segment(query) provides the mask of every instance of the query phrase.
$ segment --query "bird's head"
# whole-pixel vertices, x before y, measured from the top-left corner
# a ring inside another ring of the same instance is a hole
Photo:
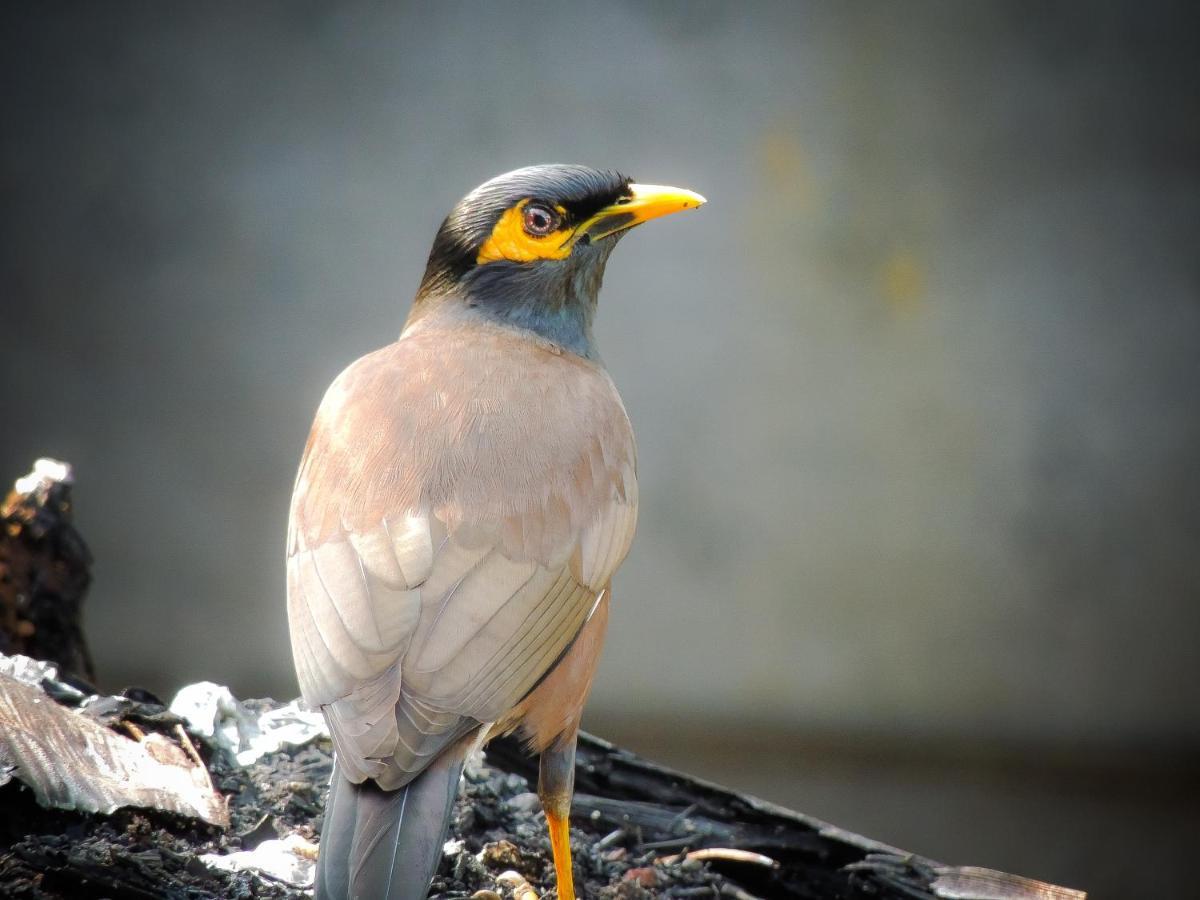
[[[435,239],[410,322],[442,303],[456,303],[513,326],[527,328],[575,353],[592,356],[591,321],[607,258],[615,244],[630,228],[654,218],[702,205],[705,198],[689,190],[656,185],[641,185],[614,171],[574,165],[540,165],[515,170],[485,182],[463,198],[446,217]]]

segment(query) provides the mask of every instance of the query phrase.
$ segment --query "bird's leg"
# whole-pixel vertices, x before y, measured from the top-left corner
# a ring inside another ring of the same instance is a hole
[[[569,737],[565,735],[541,752],[538,791],[546,816],[557,880],[557,891],[559,900],[575,900],[572,863],[569,836],[569,814],[573,792],[577,733],[573,732]]]

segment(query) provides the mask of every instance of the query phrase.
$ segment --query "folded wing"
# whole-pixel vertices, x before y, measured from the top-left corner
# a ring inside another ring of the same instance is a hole
[[[545,350],[496,331],[470,335],[417,333],[356,363],[333,384],[318,414],[294,492],[288,551],[288,605],[294,655],[304,697],[327,714],[342,771],[354,782],[371,776],[387,789],[405,784],[448,744],[472,729],[500,719],[532,689],[570,645],[630,546],[636,521],[635,454],[628,421],[607,373],[589,362]]]

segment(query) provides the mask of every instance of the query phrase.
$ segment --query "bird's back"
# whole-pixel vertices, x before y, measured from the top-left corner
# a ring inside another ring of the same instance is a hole
[[[522,700],[570,646],[629,547],[636,520],[635,451],[629,421],[611,380],[601,366],[510,329],[462,315],[423,317],[396,342],[355,362],[332,384],[321,405],[303,458],[293,497],[288,545],[288,601],[297,669],[305,699],[326,711],[343,773],[352,783],[371,777],[386,789],[404,785],[450,743],[504,716]]]

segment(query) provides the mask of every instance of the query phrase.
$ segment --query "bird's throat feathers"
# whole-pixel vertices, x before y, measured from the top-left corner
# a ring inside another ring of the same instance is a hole
[[[472,191],[456,205],[438,230],[408,324],[455,305],[505,325],[523,329],[587,359],[595,356],[591,327],[605,264],[618,237],[634,218],[605,212],[620,204],[632,202],[631,179],[614,171],[558,164],[527,167],[497,176]]]
[[[580,246],[566,259],[529,262],[497,261],[471,269],[440,291],[422,291],[418,295],[409,318],[409,324],[436,311],[447,313],[462,312],[526,331],[567,351],[588,359],[598,358],[592,327],[606,261],[620,235],[614,235],[587,246]]]

